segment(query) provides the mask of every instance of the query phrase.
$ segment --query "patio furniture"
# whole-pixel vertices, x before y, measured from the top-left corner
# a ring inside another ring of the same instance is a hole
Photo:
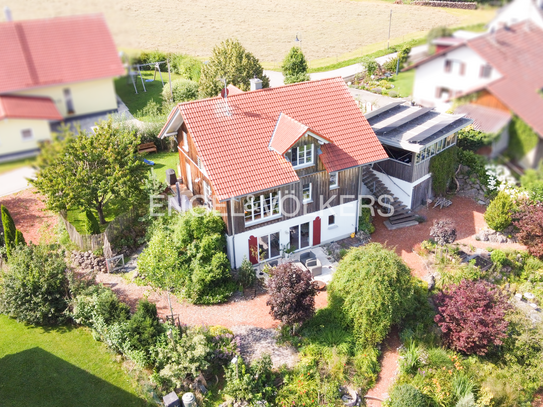
[[[308,270],[304,264],[300,262],[293,262],[292,264],[299,269],[303,271]]]
[[[305,264],[306,268],[310,271],[313,277],[318,276],[322,274],[322,265],[320,261],[316,258],[311,258],[307,260]]]
[[[307,251],[300,254],[300,262],[304,264],[305,265],[307,260],[312,259],[316,259],[316,255],[311,251]]]

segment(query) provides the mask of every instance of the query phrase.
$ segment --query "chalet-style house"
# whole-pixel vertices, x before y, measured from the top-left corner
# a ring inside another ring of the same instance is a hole
[[[363,167],[388,157],[341,78],[335,78],[234,94],[179,104],[174,108],[161,132],[160,137],[177,137],[182,175],[185,185],[196,195],[201,195],[208,206],[220,212],[227,226],[227,249],[232,265],[238,268],[245,257],[253,263],[278,257],[286,250],[299,250],[347,237],[357,230]],[[254,89],[259,80],[252,80]]]
[[[374,111],[366,120],[341,77],[257,90],[259,79],[252,79],[252,92],[242,92],[230,86],[227,98],[218,97],[179,104],[174,107],[159,137],[176,137],[180,160],[180,171],[185,185],[209,207],[221,213],[227,228],[227,251],[233,267],[239,267],[245,256],[254,264],[276,258],[289,251],[296,251],[344,238],[357,231],[362,196],[378,198],[382,207],[393,212],[387,221],[392,227],[403,226],[413,221],[412,207],[418,206],[431,196],[431,182],[428,166],[429,158],[456,143],[455,132],[471,121],[462,118],[400,105],[403,101]]]
[[[113,78],[124,74],[124,69],[103,15],[88,15],[20,21],[11,21],[8,13],[6,22],[0,22],[0,53],[2,62],[0,66],[0,161],[7,161],[34,155],[39,151],[39,142],[50,140],[52,123],[76,118],[80,119],[117,110],[117,101],[114,87]]]
[[[464,114],[473,120],[475,127],[485,132],[501,135],[493,146],[493,156],[507,148],[509,136],[508,129],[511,116],[516,115],[530,126],[540,137],[538,144],[518,163],[526,168],[536,167],[543,157],[543,68],[543,30],[530,20],[495,30],[483,35],[446,48],[408,68],[416,70],[413,94],[414,100],[422,106],[433,107],[443,112],[451,108],[455,99],[463,100],[467,105],[461,106],[454,112]]]

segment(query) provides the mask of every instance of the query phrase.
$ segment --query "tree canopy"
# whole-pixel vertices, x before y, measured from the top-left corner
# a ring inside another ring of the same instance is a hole
[[[54,211],[65,210],[73,207],[82,209],[93,208],[98,212],[100,224],[105,224],[104,209],[107,205],[115,202],[130,206],[143,198],[142,186],[147,175],[148,168],[138,155],[137,150],[141,140],[133,134],[114,126],[111,120],[99,124],[93,136],[82,132],[75,133],[65,127],[49,144],[44,144],[42,151],[38,158],[36,179],[30,182],[47,198],[47,207]]]
[[[308,72],[308,65],[304,55],[299,47],[292,47],[288,54],[286,56],[283,62],[282,68],[282,72],[285,78],[285,84],[309,81],[310,79]]]
[[[224,85],[218,78],[225,78],[227,84],[231,84],[244,91],[250,90],[250,79],[257,77],[262,80],[262,87],[265,88],[269,87],[269,81],[268,77],[264,75],[262,66],[257,58],[251,53],[246,50],[238,40],[234,39],[228,39],[213,48],[212,55],[207,64],[203,65],[200,81],[199,92],[202,97],[214,97],[219,94]]]
[[[397,323],[412,309],[414,287],[411,276],[410,270],[396,253],[385,248],[380,243],[371,243],[361,248],[351,249],[340,263],[329,287],[329,296],[330,306],[343,316],[345,325],[352,328],[358,342],[364,346],[372,346],[382,341],[388,333],[392,324]]]

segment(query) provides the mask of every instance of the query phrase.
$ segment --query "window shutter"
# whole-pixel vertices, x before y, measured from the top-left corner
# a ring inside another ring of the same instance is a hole
[[[445,72],[447,72],[447,73],[451,71],[452,65],[452,61],[450,60],[446,60],[445,63]]]
[[[321,218],[317,216],[313,222],[313,246],[318,245],[321,243]]]
[[[436,92],[435,96],[436,98],[440,98],[441,96],[441,89],[440,87],[436,87]]]
[[[485,67],[483,64],[480,68],[480,77],[483,78],[485,73]]]
[[[253,236],[250,236],[248,241],[249,245],[249,259],[252,264],[257,264],[258,262],[258,244],[257,237]]]
[[[463,76],[465,75],[465,72],[466,64],[462,62],[460,66],[460,75]]]

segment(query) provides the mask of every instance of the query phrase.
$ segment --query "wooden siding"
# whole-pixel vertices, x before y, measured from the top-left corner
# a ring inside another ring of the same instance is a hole
[[[414,182],[428,174],[430,160],[427,160],[415,165],[414,162],[416,154],[413,152],[412,163],[408,165],[395,160],[390,159],[382,162],[376,163],[373,167],[374,170],[410,183]]]
[[[426,205],[426,200],[432,195],[431,188],[432,178],[430,177],[414,187],[412,195],[411,206],[412,210],[415,210],[422,205]]]
[[[476,99],[471,103],[479,105],[497,109],[508,112],[510,112],[510,109],[497,98],[487,90],[484,90],[479,92]]]
[[[280,192],[282,203],[282,216],[266,222],[260,222],[246,227],[244,216],[244,196],[237,200],[230,201],[228,218],[230,222],[228,233],[240,233],[302,215],[319,211],[331,199],[329,206],[331,207],[357,200],[360,169],[358,167],[350,169],[338,172],[339,187],[331,190],[329,186],[329,174],[325,171],[315,172],[306,176],[300,177],[300,182],[293,183],[279,188],[271,189],[264,192],[265,193]],[[302,205],[302,186],[308,183],[312,183],[312,197],[313,201]],[[296,200],[291,198],[285,198],[288,196],[295,196],[300,203],[298,212],[297,207]],[[345,196],[342,201],[339,196]],[[235,212],[236,216],[232,216]]]

